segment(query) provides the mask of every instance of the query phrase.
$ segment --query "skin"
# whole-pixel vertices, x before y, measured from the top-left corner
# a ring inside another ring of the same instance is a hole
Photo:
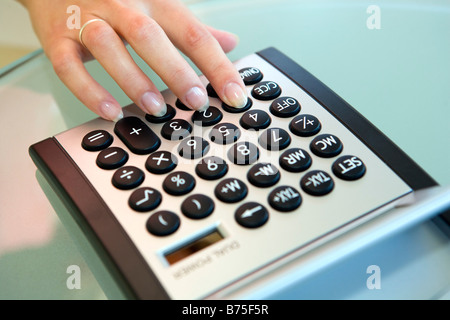
[[[129,44],[140,57],[158,74],[168,87],[185,105],[195,110],[205,110],[209,105],[208,97],[204,86],[197,75],[177,49],[190,58],[208,79],[222,100],[230,106],[243,107],[247,100],[245,87],[238,72],[225,55],[237,45],[237,37],[230,33],[212,28],[202,23],[179,0],[18,0],[28,9],[33,26],[45,52],[51,62],[58,77],[84,105],[104,119],[117,120],[123,116],[120,104],[85,70],[84,62],[95,58],[118,84],[121,88],[144,112],[159,116],[166,112],[166,105],[161,94],[152,82],[136,64],[125,47],[125,43]],[[67,28],[68,17],[67,8],[74,5],[79,6],[81,15],[81,26],[93,19],[101,19],[105,21],[94,21],[84,26],[81,45],[79,38],[80,30]]]

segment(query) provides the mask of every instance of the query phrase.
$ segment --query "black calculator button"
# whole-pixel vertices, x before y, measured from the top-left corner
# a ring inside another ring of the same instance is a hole
[[[197,175],[202,178],[208,180],[214,180],[222,178],[226,174],[228,170],[228,166],[225,161],[221,158],[214,156],[210,156],[212,157],[207,157],[202,159],[196,166],[195,170]]]
[[[278,117],[286,118],[294,116],[300,112],[301,108],[300,104],[295,98],[291,97],[280,97],[273,101],[269,109],[272,114]]]
[[[115,172],[112,178],[112,182],[115,187],[126,190],[128,189],[132,189],[140,185],[144,181],[145,175],[143,171],[136,167],[132,166],[127,166],[119,169]]]
[[[170,174],[166,177],[163,183],[163,189],[168,193],[172,195],[183,195],[189,193],[195,186],[195,179],[191,174],[184,172],[178,171]]]
[[[184,140],[180,143],[178,147],[178,151],[180,155],[181,156],[188,159],[194,159],[199,158],[206,154],[209,150],[210,147],[208,142],[204,139],[200,137],[191,137]]]
[[[342,152],[343,145],[339,138],[331,134],[322,134],[317,136],[311,141],[310,146],[311,151],[316,155],[320,157],[329,158],[336,156]]]
[[[247,178],[250,183],[258,187],[268,187],[272,186],[278,182],[280,178],[280,173],[277,167],[276,167],[270,163],[258,163],[253,166],[247,173]]]
[[[220,200],[227,203],[233,203],[238,202],[247,197],[248,189],[244,182],[238,179],[232,178],[222,180],[216,187],[215,190],[215,196]]]
[[[263,132],[259,138],[259,144],[264,148],[268,150],[281,150],[286,148],[290,145],[291,139],[289,133],[283,129],[279,128],[271,128]]]
[[[85,150],[90,151],[97,151],[102,150],[110,146],[113,141],[113,139],[112,135],[108,132],[104,130],[94,130],[85,135],[82,141],[82,146]]]
[[[213,211],[215,206],[213,200],[209,197],[205,195],[201,194],[196,194],[190,196],[184,200],[181,206],[181,210],[184,215],[189,218],[194,219],[200,219],[205,218],[210,215]]]
[[[329,193],[333,190],[334,186],[334,182],[332,178],[329,174],[324,171],[318,170],[314,170],[309,172],[304,175],[300,182],[301,188],[310,195],[319,196],[325,195]]]
[[[239,70],[240,75],[245,85],[251,85],[255,84],[259,82],[263,79],[263,74],[258,68],[252,67],[248,67]]]
[[[232,143],[236,142],[239,138],[241,134],[240,129],[235,125],[231,123],[220,123],[213,127],[209,135],[211,141],[219,144],[223,144],[223,145]]]
[[[362,160],[355,156],[347,155],[339,158],[333,163],[332,168],[333,173],[338,177],[344,180],[350,180],[348,181],[356,180],[362,177],[366,173],[366,168]]]
[[[173,119],[176,114],[176,110],[170,105],[168,104],[166,105],[167,109],[166,113],[162,116],[158,117],[148,114],[145,115],[146,120],[152,123],[163,123]]]
[[[210,126],[214,125],[218,123],[222,120],[223,116],[222,112],[217,108],[215,107],[210,106],[209,108],[201,112],[197,111],[194,112],[192,116],[192,121],[195,125],[204,126]]]
[[[259,150],[257,146],[250,142],[246,141],[242,141],[235,144],[229,149],[228,153],[228,157],[234,164],[241,165],[246,165],[251,164],[257,161],[259,157]]]
[[[119,137],[122,141],[133,153],[140,154],[147,154],[152,152],[159,148],[161,142],[159,138],[140,118],[136,117],[125,117],[118,121],[115,125],[114,131]]]
[[[208,85],[206,87],[207,92],[208,96],[215,98],[219,98],[215,90],[209,82]]]
[[[298,136],[305,137],[309,137],[314,135],[318,133],[321,129],[321,124],[319,120],[315,116],[307,114],[303,114],[297,116],[293,118],[289,125],[289,130],[294,134]]]
[[[117,147],[110,147],[100,152],[97,157],[96,163],[100,168],[105,169],[116,169],[120,167],[126,163],[129,157],[127,152],[121,148]]]
[[[268,199],[270,206],[276,210],[286,212],[292,211],[296,209],[300,206],[302,202],[302,198],[299,192],[294,188],[290,186],[280,186],[276,188],[269,194]]]
[[[134,191],[131,195],[128,202],[130,207],[134,210],[140,212],[145,212],[150,211],[158,207],[161,202],[161,194],[158,190],[148,187],[143,187]]]
[[[223,110],[230,113],[241,113],[246,111],[252,107],[253,103],[251,99],[249,97],[246,104],[244,107],[240,108],[233,107],[228,105],[223,102],[222,105]]]
[[[167,173],[173,170],[177,165],[177,160],[176,156],[171,153],[167,151],[158,151],[149,155],[146,161],[145,166],[148,171],[155,174],[162,174]]]
[[[180,99],[177,99],[175,103],[176,107],[181,110],[186,111],[192,111],[192,109],[191,109],[184,104],[182,103]]]
[[[183,119],[173,119],[165,123],[161,129],[161,135],[165,138],[169,140],[181,140],[187,137],[192,131],[192,127],[190,123]]]
[[[282,168],[290,172],[301,172],[306,170],[310,167],[312,163],[312,159],[308,152],[300,148],[290,148],[282,153],[279,159],[279,163]]]
[[[271,119],[270,117],[265,111],[261,110],[250,110],[243,114],[240,120],[240,125],[244,128],[246,129],[259,130],[267,128],[270,124],[271,123]]]
[[[235,215],[235,220],[242,226],[246,228],[256,228],[260,227],[266,223],[269,218],[269,214],[266,208],[262,205],[258,203],[254,202],[249,202],[242,205],[236,210]]]
[[[272,81],[264,81],[255,85],[252,90],[252,96],[257,99],[260,100],[271,100],[276,98],[280,95],[282,91],[280,87],[276,82]]]
[[[146,226],[147,230],[152,234],[158,236],[166,236],[171,234],[175,232],[179,228],[180,224],[180,218],[174,213],[170,211],[158,211],[151,215],[147,221]]]

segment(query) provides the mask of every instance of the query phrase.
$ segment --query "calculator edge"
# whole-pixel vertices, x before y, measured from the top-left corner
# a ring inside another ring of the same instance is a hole
[[[33,161],[56,195],[63,203],[85,237],[93,241],[92,247],[104,260],[103,265],[115,280],[125,296],[132,299],[165,300],[170,298],[153,272],[145,262],[112,213],[100,196],[56,139],[52,137],[29,146],[29,153]]]

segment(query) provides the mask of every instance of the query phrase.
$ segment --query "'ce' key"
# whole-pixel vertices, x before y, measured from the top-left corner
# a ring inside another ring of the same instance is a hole
[[[114,131],[117,135],[122,141],[133,153],[138,154],[148,154],[158,149],[161,143],[159,138],[142,120],[137,117],[125,117],[117,122],[115,126]]]

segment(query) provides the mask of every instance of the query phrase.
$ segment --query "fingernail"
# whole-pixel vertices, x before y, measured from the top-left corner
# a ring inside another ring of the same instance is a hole
[[[166,105],[162,98],[158,95],[152,92],[147,92],[142,95],[141,99],[141,103],[146,112],[157,117],[163,116],[166,113],[167,109]]]
[[[209,105],[209,99],[206,93],[206,91],[198,87],[193,87],[187,92],[185,97],[186,101],[191,108],[195,110],[201,110],[207,108]]]
[[[229,82],[225,87],[224,94],[225,92],[226,103],[231,106],[238,108],[242,108],[246,105],[248,98],[246,93],[242,88],[241,86],[234,82]]]
[[[116,122],[121,119],[123,118],[123,113],[121,108],[116,106],[113,104],[106,102],[102,102],[100,106],[99,111],[101,117],[107,120],[110,120]]]

